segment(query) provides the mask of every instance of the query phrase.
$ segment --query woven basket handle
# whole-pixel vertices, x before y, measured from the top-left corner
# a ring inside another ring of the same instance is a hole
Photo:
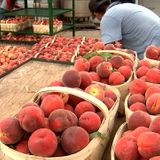
[[[85,92],[74,88],[74,89],[72,88],[55,86],[53,87],[48,87],[40,89],[35,95],[34,95],[32,100],[35,101],[39,95],[40,93],[51,92],[59,92],[73,95],[81,98],[91,103],[101,110],[103,114],[105,119],[107,119],[109,114],[109,112],[106,106],[103,102],[91,95]]]
[[[114,53],[112,54],[116,53],[122,56],[126,56],[127,57],[131,60],[134,61],[133,55],[132,57],[130,54],[129,54],[125,52],[117,50],[97,50],[99,51],[95,51],[100,54],[103,53],[107,53],[105,52],[110,53]]]

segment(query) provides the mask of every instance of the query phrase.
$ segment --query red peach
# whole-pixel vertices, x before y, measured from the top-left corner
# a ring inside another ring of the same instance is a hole
[[[148,60],[142,59],[138,61],[138,68],[142,66],[149,67],[147,68],[152,68],[152,65],[151,64]]]
[[[138,93],[136,94],[132,94],[130,97],[129,95],[128,102],[129,107],[130,106],[135,103],[137,102],[141,102],[141,103],[145,104],[145,98],[142,94]]]
[[[119,72],[112,72],[109,77],[109,84],[112,85],[119,85],[124,83],[125,81],[125,77]]]
[[[82,89],[84,89],[90,85],[91,85],[92,81],[91,77],[90,77],[88,72],[84,71],[81,71],[80,74],[81,78],[81,82],[80,87]]]
[[[148,58],[157,60],[160,54],[160,52],[157,46],[153,45],[149,45],[146,49],[145,53],[146,51],[146,57]]]
[[[16,143],[15,150],[26,154],[30,154],[30,152],[28,146],[28,140],[24,139],[26,140],[21,140],[17,145]]]
[[[155,132],[160,134],[160,124],[159,126],[160,122],[160,116],[156,117],[152,120],[152,121],[149,127],[150,131]]]
[[[114,55],[109,61],[112,65],[113,68],[117,69],[123,65],[124,61],[124,60],[121,56],[117,55]]]
[[[135,111],[139,110],[144,111],[146,112],[147,110],[145,104],[140,102],[137,102],[129,106],[129,108],[131,111]]]
[[[149,68],[145,66],[143,66],[139,67],[136,71],[136,74],[137,78],[141,78],[141,77],[145,76],[149,69]]]
[[[146,90],[145,95],[145,99],[147,100],[152,94],[156,93],[160,93],[160,87],[156,86],[151,86]]]
[[[113,107],[114,103],[115,103],[113,99],[108,97],[105,97],[103,103],[104,101],[104,103],[107,107],[109,110]]]
[[[60,144],[58,144],[57,148],[53,156],[56,157],[68,156],[67,155],[67,154],[64,150]]]
[[[118,72],[120,72],[125,78],[125,80],[128,80],[131,76],[132,71],[130,67],[128,66],[122,66],[118,68]]]
[[[72,106],[68,104],[65,104],[64,109],[68,110],[73,112],[74,110]]]
[[[100,75],[99,77],[98,73],[97,73],[93,71],[91,72],[89,72],[89,76],[91,77],[92,81],[96,81],[99,82],[100,80]]]
[[[69,97],[68,104],[70,104],[74,109],[76,105],[82,101],[84,100],[82,99],[81,98],[70,94]]]
[[[109,97],[109,98],[113,99],[114,103],[115,102],[117,98],[116,95],[112,90],[106,89],[105,92],[105,97]]]
[[[124,65],[127,66],[129,66],[132,70],[133,66],[133,62],[129,59],[124,59]]]

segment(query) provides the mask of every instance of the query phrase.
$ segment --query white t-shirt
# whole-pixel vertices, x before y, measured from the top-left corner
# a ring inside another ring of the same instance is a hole
[[[154,45],[160,46],[160,17],[150,10],[142,6],[136,4],[126,3],[122,3],[124,4],[120,4],[113,6],[107,10],[105,14],[102,18],[100,25],[102,40],[105,44],[113,42],[118,40],[122,40],[122,43],[125,48],[128,48],[137,51],[138,54],[142,54],[147,46],[151,44],[156,44]]]

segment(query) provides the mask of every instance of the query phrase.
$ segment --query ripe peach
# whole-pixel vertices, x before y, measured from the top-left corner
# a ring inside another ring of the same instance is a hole
[[[85,101],[81,101],[83,102],[78,103],[75,108],[75,114],[78,116],[76,117],[80,117],[84,112],[90,111],[95,112],[96,111],[94,106],[89,102]]]
[[[131,115],[128,119],[128,129],[132,130],[136,129],[136,128],[141,126],[145,127],[149,127],[150,123],[151,123],[151,119],[149,114],[146,112],[138,110],[138,111],[133,112]]]
[[[139,67],[136,71],[136,74],[137,78],[141,78],[141,77],[145,76],[149,69],[149,68],[145,66],[143,66]]]
[[[90,77],[88,72],[84,71],[81,71],[80,74],[81,78],[81,82],[80,87],[82,89],[84,89],[90,85],[91,85],[92,81],[91,77]]]
[[[138,138],[137,140],[138,150],[141,156],[145,158],[149,158],[160,155],[160,135],[158,133],[152,132],[143,132],[145,133],[141,133]]]
[[[34,131],[40,128],[43,128],[45,125],[45,117],[43,111],[42,112],[41,108],[33,106],[30,106],[23,108],[19,111],[18,115],[18,119],[21,127],[26,131],[29,132],[29,133]]]
[[[149,45],[146,49],[146,57],[148,58],[157,60],[160,54],[160,52],[157,46],[153,45]]]
[[[69,97],[68,104],[70,104],[74,109],[76,105],[82,101],[84,100],[76,96],[70,94]]]
[[[93,44],[93,49],[96,50],[104,49],[105,46],[103,42],[99,42],[99,41]]]
[[[97,65],[104,61],[103,57],[99,56],[93,56],[93,57],[89,59],[90,65],[90,70],[92,71],[96,71],[96,69]]]
[[[100,75],[99,77],[98,73],[97,73],[93,71],[91,72],[89,72],[89,76],[91,77],[92,81],[96,81],[99,82],[100,80]]]
[[[113,99],[114,103],[115,102],[117,98],[116,95],[112,90],[106,89],[105,92],[105,97],[109,97],[109,98]]]
[[[127,66],[129,66],[132,70],[133,66],[133,62],[129,59],[124,59],[124,65]]]
[[[28,139],[24,139],[26,140],[21,140],[17,145],[16,143],[15,150],[26,154],[30,154],[30,152],[28,146]]]
[[[145,99],[147,100],[152,94],[156,93],[160,93],[160,87],[156,86],[151,86],[146,90],[145,95]]]
[[[132,71],[130,67],[128,66],[122,66],[118,68],[118,72],[120,72],[125,78],[125,80],[128,80],[130,78]]]
[[[65,104],[64,109],[68,110],[73,112],[74,110],[72,106],[68,104]]]
[[[113,99],[108,97],[105,97],[103,103],[104,101],[104,104],[108,107],[106,108],[111,109],[113,107],[114,103],[115,103]]]
[[[53,156],[56,157],[60,157],[68,155],[67,154],[64,150],[60,144],[58,144],[57,148]]]
[[[145,104],[145,99],[143,95],[139,93],[135,94],[132,94],[130,97],[129,95],[128,102],[129,107],[130,106],[135,103],[137,102],[141,102],[141,103]]]
[[[104,100],[104,91],[103,87],[97,84],[92,84],[88,86],[84,91],[88,93],[102,101]]]
[[[147,68],[152,68],[152,65],[151,64],[148,60],[142,59],[138,61],[138,68],[142,66],[149,67]]]
[[[61,143],[64,150],[66,152],[69,154],[72,154],[77,152],[81,150],[87,146],[89,142],[89,135],[86,130],[81,127],[77,126],[72,126],[74,127],[70,127],[65,130],[62,134],[61,139]]]
[[[125,78],[121,73],[116,71],[117,72],[112,72],[109,77],[109,84],[112,85],[119,85],[124,83],[125,82]]]
[[[75,70],[69,70],[65,72],[62,77],[62,80],[65,86],[73,88],[80,87],[81,81],[81,77],[79,72]]]
[[[145,104],[140,102],[137,102],[129,106],[129,108],[131,111],[135,111],[139,110],[144,111],[146,112],[147,110]]]
[[[116,49],[114,45],[115,44],[106,44],[105,46],[105,50],[115,50]]]
[[[96,70],[96,71],[101,78],[108,78],[109,76],[112,72],[112,66],[110,62],[105,62],[107,61],[103,62],[97,65]]]
[[[90,62],[86,59],[81,57],[81,58],[75,60],[74,67],[77,71],[89,71],[90,67]]]
[[[43,99],[41,104],[40,107],[43,111],[46,117],[48,117],[52,111],[56,110],[57,109],[63,109],[64,107],[64,103],[62,99],[63,98],[59,98],[61,97],[57,95],[49,95],[47,96]]]
[[[153,83],[155,83],[159,84],[160,82],[160,70],[156,68],[153,68],[149,70],[146,74],[146,81]]]
[[[113,56],[112,57],[109,61],[112,65],[113,68],[117,69],[123,65],[124,61],[125,60],[121,57],[123,56],[115,55]]]
[[[39,129],[33,132],[30,137],[28,141],[28,147],[30,151],[33,155],[45,157],[49,157],[53,155],[55,152],[57,148],[57,139],[55,133],[53,132],[49,129],[45,128],[40,128],[42,129]]]
[[[79,117],[79,125],[83,128],[89,133],[93,132],[98,130],[101,124],[101,120],[97,114],[93,112],[89,111],[84,113]]]
[[[124,137],[123,137],[119,139],[115,146],[115,151],[116,157],[120,160],[138,160],[139,155],[138,152],[138,148],[136,142],[128,138]]]
[[[66,128],[77,125],[78,123],[78,119],[76,115],[72,112],[64,109],[59,109],[55,110],[50,114],[48,119],[49,123],[49,127],[52,131],[57,132],[63,132]]]
[[[100,82],[106,84],[108,84],[108,78],[100,78]]]
[[[155,118],[154,118],[151,123],[149,127],[150,131],[155,132],[160,134],[160,124],[159,126],[160,122],[160,116],[159,116]]]
[[[154,94],[153,94],[147,99],[146,104],[147,109],[150,114],[159,114],[160,112],[160,93],[156,93]]]
[[[0,141],[5,144],[14,144],[18,142],[23,136],[24,135],[24,131],[20,126],[19,122],[16,118],[8,117],[10,118],[5,118],[0,121]]]
[[[129,89],[130,93],[134,94],[141,93],[139,94],[144,94],[147,88],[147,85],[145,81],[140,79],[134,79],[134,80],[130,82]]]

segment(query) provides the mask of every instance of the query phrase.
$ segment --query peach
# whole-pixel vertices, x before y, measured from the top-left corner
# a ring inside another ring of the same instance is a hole
[[[113,68],[117,69],[123,65],[124,61],[124,60],[121,56],[117,55],[114,55],[114,57],[113,55],[109,61],[112,65]]]
[[[106,44],[105,46],[105,50],[115,50],[116,49],[114,45],[115,44]]]
[[[160,160],[160,156],[156,156],[149,159],[150,160]]]
[[[84,91],[88,93],[102,101],[104,100],[104,90],[102,86],[97,84],[93,84],[89,85],[87,88],[86,87]]]
[[[127,66],[129,66],[132,70],[133,66],[133,62],[129,59],[124,59],[124,65]]]
[[[140,102],[137,102],[129,106],[129,108],[132,112],[133,111],[141,110],[146,112],[147,110],[145,104]]]
[[[64,109],[68,110],[73,112],[74,110],[72,106],[68,104],[65,104]]]
[[[40,107],[43,111],[46,117],[47,117],[49,116],[51,112],[57,109],[63,109],[64,107],[64,102],[60,96],[56,95],[49,95],[45,97],[42,101]]]
[[[70,94],[69,96],[68,103],[69,104],[70,104],[74,109],[76,105],[82,101],[84,100],[82,99],[81,98]]]
[[[95,50],[99,50],[104,49],[105,46],[103,42],[99,42],[99,41],[93,44],[93,49]]]
[[[128,80],[131,76],[132,71],[130,67],[128,66],[122,66],[118,68],[118,72],[120,72],[125,78],[125,80]]]
[[[75,60],[74,67],[77,71],[89,71],[90,69],[90,62],[86,59],[81,57],[81,58]]]
[[[75,114],[78,116],[76,117],[80,117],[84,112],[90,111],[95,112],[96,111],[94,106],[89,102],[85,101],[81,101],[83,102],[78,103],[75,108]]]
[[[105,62],[107,61],[103,62],[97,65],[96,70],[96,71],[101,78],[108,78],[109,76],[112,72],[112,64],[109,62]]]
[[[82,89],[84,89],[90,85],[91,85],[92,81],[91,77],[90,77],[88,72],[84,71],[81,71],[80,74],[81,78],[81,82],[80,87]]]
[[[138,61],[138,68],[142,66],[149,67],[147,68],[152,68],[152,65],[151,64],[148,60],[142,59]]]
[[[105,97],[103,103],[104,101],[104,103],[107,107],[109,110],[113,107],[114,103],[115,103],[113,99],[108,97]]]
[[[55,133],[53,132],[49,129],[45,128],[40,128],[42,129],[39,129],[33,132],[30,137],[28,141],[28,147],[30,151],[33,155],[44,157],[48,157],[52,156],[55,152],[57,148],[57,139]]]
[[[138,111],[133,112],[131,115],[128,119],[128,129],[132,130],[136,129],[136,128],[141,126],[145,127],[149,127],[150,123],[151,123],[151,119],[149,114],[146,112],[138,110]]]
[[[108,78],[100,78],[100,82],[106,84],[108,84]]]
[[[45,125],[45,117],[43,112],[41,108],[33,106],[29,106],[24,108],[23,108],[19,111],[18,116],[18,118],[20,125],[25,131],[29,132],[29,133],[34,131],[40,128],[43,128]]]
[[[57,132],[63,132],[66,128],[77,125],[78,123],[78,119],[76,115],[72,112],[64,109],[59,109],[55,110],[50,114],[48,119],[49,123],[49,127],[52,131]]]
[[[119,139],[115,146],[115,150],[114,148],[115,154],[118,160],[138,160],[139,155],[138,152],[138,148],[136,142],[132,140],[125,137],[123,137]]]
[[[10,118],[5,118],[0,121],[0,141],[5,144],[14,144],[18,142],[23,136],[25,132],[24,131],[20,126],[19,122],[16,118],[8,117]]]
[[[146,57],[148,58],[157,60],[160,54],[160,52],[157,46],[156,46],[152,44],[153,45],[150,45],[147,47],[145,53],[146,51]]]
[[[92,71],[96,71],[96,69],[97,65],[104,61],[103,57],[99,56],[93,56],[93,57],[89,59],[90,65],[90,70]]]
[[[129,89],[130,93],[134,94],[141,93],[139,94],[144,94],[147,89],[147,85],[145,81],[140,79],[134,79],[134,80],[130,82]]]
[[[141,102],[141,103],[145,104],[145,98],[142,94],[138,93],[139,94],[132,94],[130,97],[129,95],[128,102],[129,107],[130,106],[135,103],[137,102]]]
[[[152,121],[149,127],[150,131],[155,132],[160,134],[160,116],[156,117],[152,120]]]
[[[153,94],[147,99],[146,104],[147,109],[150,114],[159,114],[160,112],[160,93],[156,93],[154,94]]]
[[[65,86],[73,88],[80,87],[81,81],[81,77],[79,72],[75,70],[71,69],[73,70],[69,70],[64,73],[62,77],[62,82],[63,82]]]
[[[62,133],[61,140],[61,144],[63,148],[66,153],[71,154],[75,153],[81,150],[87,146],[89,142],[89,135],[86,130],[81,127],[77,126],[73,126],[68,128]]]
[[[49,85],[50,86],[64,86],[63,82],[60,80],[56,80],[52,81]]]
[[[156,93],[160,93],[160,87],[156,86],[151,86],[146,90],[145,95],[145,99],[147,100],[152,94]]]
[[[149,69],[149,68],[145,66],[143,66],[139,67],[136,71],[136,74],[137,78],[141,78],[141,77],[145,76]]]
[[[30,154],[30,152],[28,146],[28,141],[26,138],[25,140],[21,140],[17,145],[16,143],[15,150],[26,154]]]
[[[101,120],[102,123],[104,116],[102,112],[103,111],[98,111],[97,114],[99,116]]]
[[[143,132],[145,133],[141,133],[138,138],[137,140],[138,150],[141,156],[145,158],[149,158],[160,155],[160,135],[158,133],[152,132]]]
[[[57,148],[53,156],[56,157],[60,157],[68,155],[67,154],[64,150],[60,144],[58,144]]]
[[[83,113],[79,118],[79,125],[83,128],[89,133],[91,133],[98,130],[101,124],[101,120],[99,116],[95,113],[90,111]]]
[[[119,85],[124,83],[125,82],[125,78],[121,73],[116,71],[117,72],[112,72],[109,77],[109,84],[112,85]]]
[[[117,98],[116,95],[112,90],[106,89],[104,93],[105,95],[105,97],[109,97],[109,98],[113,99],[114,103],[115,102]]]
[[[96,81],[99,82],[100,80],[100,75],[99,77],[98,73],[97,73],[93,71],[91,72],[89,72],[89,76],[91,77],[92,81]]]
[[[149,70],[146,74],[146,81],[153,83],[159,84],[160,82],[160,70],[156,68],[153,68]]]

